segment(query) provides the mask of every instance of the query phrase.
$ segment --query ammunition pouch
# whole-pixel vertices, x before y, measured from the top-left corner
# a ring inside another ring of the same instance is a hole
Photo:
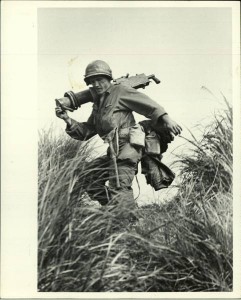
[[[130,127],[129,134],[130,144],[135,147],[145,147],[145,133],[143,129],[140,124],[133,125],[135,126]]]
[[[160,138],[159,137],[155,131],[151,131],[150,133],[146,135],[145,142],[145,152],[146,154],[159,155],[161,154]]]
[[[132,163],[135,164],[139,162],[141,158],[142,154],[142,146],[138,145],[138,147],[135,143],[135,145],[131,144],[131,131],[135,126],[130,126],[132,127],[120,128],[118,132],[119,140],[119,151],[118,160],[129,160],[131,164]],[[138,142],[138,138],[136,137],[134,142]],[[134,139],[133,135],[132,139]],[[142,144],[143,146],[143,142],[141,142]]]

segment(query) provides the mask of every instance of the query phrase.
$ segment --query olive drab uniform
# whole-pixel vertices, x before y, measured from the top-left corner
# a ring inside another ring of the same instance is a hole
[[[110,199],[117,201],[127,201],[130,205],[134,205],[132,186],[132,182],[137,171],[137,166],[142,158],[142,147],[134,146],[130,144],[129,136],[130,130],[136,123],[133,114],[135,112],[142,115],[151,120],[151,124],[157,124],[158,118],[167,113],[161,106],[144,94],[132,88],[126,87],[122,85],[111,85],[109,89],[102,95],[94,98],[93,109],[91,114],[87,122],[78,122],[73,119],[71,125],[67,125],[66,133],[75,139],[85,141],[97,134],[104,140],[107,134],[117,127],[118,137],[118,153],[117,160],[118,172],[120,183],[120,188],[116,188],[116,181],[113,163],[108,150],[107,155],[96,159],[89,163],[88,169],[92,170],[87,175],[84,182],[78,184],[85,185],[85,189],[93,200],[97,200],[103,205],[107,203],[108,199],[106,195],[106,189],[105,182],[109,180]]]

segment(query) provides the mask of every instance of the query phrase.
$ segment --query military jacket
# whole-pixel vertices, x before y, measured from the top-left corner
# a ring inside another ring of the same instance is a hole
[[[111,85],[109,89],[100,97],[94,99],[92,112],[87,122],[78,122],[72,119],[72,124],[67,126],[66,131],[72,138],[80,140],[87,140],[97,134],[102,138],[112,130],[117,127],[120,129],[130,127],[136,124],[133,114],[133,112],[140,114],[153,121],[154,125],[157,122],[158,118],[167,113],[162,106],[161,106],[146,95],[133,88],[122,86],[124,85]]]

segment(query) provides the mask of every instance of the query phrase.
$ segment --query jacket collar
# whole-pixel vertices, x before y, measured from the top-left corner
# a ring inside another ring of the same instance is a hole
[[[94,102],[96,101],[98,103],[102,102],[104,98],[105,99],[108,95],[109,96],[113,90],[115,85],[111,84],[111,85],[105,92],[105,93],[100,96],[96,94],[96,100]]]
[[[107,95],[111,94],[112,90],[113,90],[114,86],[112,83],[109,88],[106,90],[105,94],[109,94]]]

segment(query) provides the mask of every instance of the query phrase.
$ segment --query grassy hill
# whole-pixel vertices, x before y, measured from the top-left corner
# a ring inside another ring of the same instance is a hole
[[[39,195],[38,214],[39,218],[38,249],[38,285],[39,291],[64,292],[118,292],[215,291],[232,291],[232,118],[232,112],[230,106],[213,117],[209,125],[204,128],[201,140],[196,140],[194,136],[185,146],[188,151],[178,155],[176,163],[180,166],[180,186],[177,194],[171,201],[161,204],[153,204],[140,207],[136,212],[139,218],[138,222],[127,222],[121,218],[121,208],[102,209],[96,205],[87,205],[87,197],[81,189],[78,197],[72,197],[72,190],[78,174],[80,178],[85,174],[85,161],[91,159],[91,150],[88,143],[82,144],[65,136],[53,137],[50,132],[40,132],[39,145]]]

